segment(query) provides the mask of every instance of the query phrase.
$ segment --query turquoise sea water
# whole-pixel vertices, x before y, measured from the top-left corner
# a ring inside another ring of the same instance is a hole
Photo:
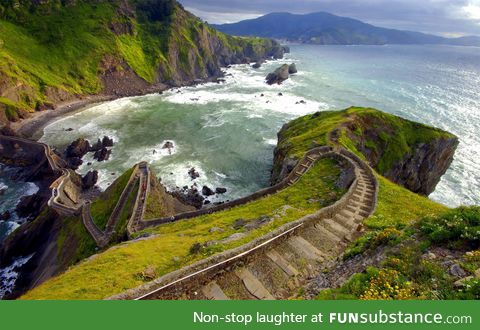
[[[111,160],[87,166],[88,157],[80,170],[83,174],[92,168],[100,170],[100,184],[104,189],[121,173],[139,161],[148,161],[170,188],[193,184],[187,173],[192,166],[200,172],[199,185],[207,184],[212,187],[226,187],[230,190],[224,199],[241,197],[268,185],[277,133],[283,124],[292,119],[312,112],[345,108],[353,105],[377,108],[410,119],[445,129],[459,136],[461,143],[454,162],[431,198],[450,206],[465,204],[480,204],[480,84],[480,53],[479,48],[438,46],[318,46],[292,45],[291,52],[285,60],[270,62],[257,71],[246,65],[236,66],[227,70],[228,75],[225,84],[210,84],[173,90],[163,94],[123,99],[99,105],[61,120],[47,127],[42,141],[63,148],[77,137],[85,137],[93,141],[104,135],[113,136],[115,141]],[[267,86],[264,82],[265,75],[284,62],[297,64],[299,73],[280,86]],[[161,148],[166,141],[173,141],[176,147],[171,154]],[[72,132],[66,132],[66,128],[74,128]],[[307,104],[296,104],[304,99]]]

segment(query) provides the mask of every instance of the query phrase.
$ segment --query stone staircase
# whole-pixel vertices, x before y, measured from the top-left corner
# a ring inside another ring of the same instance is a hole
[[[138,300],[151,299],[210,299],[214,300],[241,299],[271,300],[276,299],[287,299],[296,295],[299,289],[310,279],[331,267],[336,259],[343,253],[348,243],[358,237],[363,230],[362,221],[371,215],[375,210],[378,191],[378,184],[372,170],[360,158],[344,149],[340,149],[325,153],[311,153],[302,160],[288,179],[288,184],[294,184],[311,166],[315,161],[322,157],[330,157],[345,160],[354,167],[355,179],[347,193],[335,204],[280,228],[262,238],[238,248],[209,258],[178,271],[166,275],[148,284],[113,297],[110,299],[134,299]]]

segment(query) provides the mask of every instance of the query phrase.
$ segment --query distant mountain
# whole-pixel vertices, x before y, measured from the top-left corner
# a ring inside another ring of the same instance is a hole
[[[225,33],[240,36],[256,36],[273,38],[312,44],[333,45],[361,45],[406,44],[441,44],[471,46],[480,46],[480,37],[475,36],[456,38],[447,38],[416,32],[382,28],[371,25],[358,20],[334,15],[323,12],[318,12],[304,15],[285,13],[272,13],[255,19],[247,20],[232,24],[214,25],[215,28]]]

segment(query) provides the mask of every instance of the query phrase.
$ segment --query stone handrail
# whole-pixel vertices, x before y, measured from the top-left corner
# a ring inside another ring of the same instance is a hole
[[[51,185],[52,195],[48,202],[48,206],[54,209],[60,213],[69,216],[77,215],[81,208],[81,204],[77,207],[70,207],[59,202],[59,198],[64,194],[63,188],[71,178],[71,174],[70,170],[67,170],[58,165],[52,156],[53,152],[49,146],[43,143],[29,140],[23,138],[6,136],[0,135],[0,141],[7,141],[32,146],[36,148],[43,148],[43,153],[48,164],[53,173],[61,176]]]
[[[86,203],[82,209],[82,220],[87,230],[94,239],[98,247],[102,248],[109,244],[113,236],[115,228],[118,222],[120,216],[135,185],[138,180],[138,164],[134,168],[129,180],[124,188],[120,197],[116,204],[114,209],[108,220],[105,230],[103,231],[96,225],[91,214],[90,203]]]
[[[178,214],[174,216],[156,219],[140,221],[138,226],[137,231],[155,227],[164,224],[197,217],[214,213],[249,203],[262,198],[266,196],[274,194],[297,182],[308,170],[304,171],[303,165],[311,156],[316,155],[322,158],[328,157],[332,155],[332,148],[327,146],[322,146],[309,150],[289,175],[279,183],[275,185],[258,191],[248,196],[210,208]],[[130,235],[134,233],[131,231]]]
[[[135,231],[136,233],[136,228],[143,218],[145,213],[147,201],[148,196],[150,191],[151,173],[146,162],[139,165],[140,175],[140,184],[135,203],[134,210],[128,222],[127,227],[127,234],[130,239]]]
[[[108,298],[109,299],[136,299],[134,300],[146,299],[181,282],[193,281],[197,277],[205,276],[209,273],[222,269],[232,263],[237,262],[250,255],[272,245],[280,242],[283,238],[287,237],[296,230],[307,225],[312,225],[321,220],[331,217],[338,212],[344,209],[352,199],[357,190],[359,183],[359,172],[362,170],[366,172],[370,180],[375,186],[375,190],[373,198],[373,205],[368,211],[368,217],[375,211],[378,192],[378,183],[372,169],[354,154],[342,148],[331,152],[330,154],[338,159],[344,159],[354,167],[355,178],[348,190],[341,199],[332,205],[321,209],[313,214],[301,218],[293,222],[288,223],[262,237],[256,239],[251,242],[234,249],[229,250],[199,261],[191,265],[163,276],[151,282],[136,288]]]

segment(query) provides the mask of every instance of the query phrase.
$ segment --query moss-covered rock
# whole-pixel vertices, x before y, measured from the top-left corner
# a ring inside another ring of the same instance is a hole
[[[434,191],[437,184],[450,166],[459,142],[457,137],[449,133],[436,128],[414,122],[373,109],[353,107],[342,111],[332,112],[322,112],[299,118],[285,125],[279,134],[279,143],[275,153],[275,162],[271,181],[276,182],[286,175],[299,158],[308,150],[318,145],[340,145],[354,152],[369,163],[378,173],[416,193],[428,195]]]

